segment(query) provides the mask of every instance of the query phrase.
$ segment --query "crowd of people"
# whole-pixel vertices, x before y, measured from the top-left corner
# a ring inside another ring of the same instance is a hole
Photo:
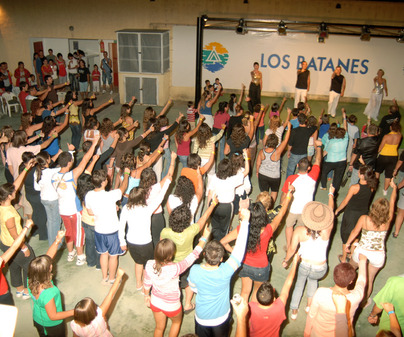
[[[195,336],[229,336],[232,325],[232,305],[237,317],[236,336],[277,336],[286,317],[290,292],[290,320],[296,320],[305,287],[307,291],[305,336],[353,336],[355,311],[372,303],[371,297],[375,276],[385,264],[387,235],[395,218],[393,237],[397,239],[404,217],[404,154],[397,156],[401,138],[400,113],[396,101],[378,127],[370,121],[359,130],[356,116],[342,109],[340,122],[330,123],[338,103],[330,102],[331,113],[314,117],[306,101],[311,79],[305,61],[298,73],[296,107],[282,114],[287,98],[270,106],[261,105],[262,75],[255,64],[247,97],[244,84],[239,94],[230,94],[230,101],[221,100],[215,112],[215,105],[223,94],[223,88],[218,77],[212,86],[208,80],[199,102],[189,102],[187,111],[170,124],[167,114],[173,103],[170,99],[159,114],[150,106],[144,110],[142,125],[130,115],[136,98],[121,106],[119,119],[114,121],[108,118],[98,121],[96,113],[113,103],[111,99],[95,107],[95,96],[79,98],[75,84],[66,80],[55,86],[52,75],[43,70],[43,87],[33,93],[31,112],[22,113],[20,129],[2,126],[0,140],[6,183],[0,186],[0,231],[1,269],[8,262],[11,286],[16,289],[15,297],[33,301],[33,322],[40,336],[66,336],[65,319],[72,318],[70,323],[75,336],[111,336],[106,321],[106,314],[125,272],[119,268],[119,257],[128,251],[135,264],[134,278],[137,291],[144,294],[145,305],[153,312],[155,323],[154,336],[163,336],[168,317],[171,321],[169,336],[178,336],[184,314],[195,314]],[[52,261],[57,251],[67,248],[67,262],[102,270],[100,282],[111,289],[100,307],[90,298],[83,299],[71,310],[63,311],[60,291],[52,280]],[[399,336],[404,323],[404,306],[388,288],[374,297],[375,306],[368,319],[373,325],[383,310],[380,336]],[[278,296],[269,280],[279,267],[270,264],[275,250],[275,233],[284,222],[286,239],[285,254],[282,266],[291,269]],[[328,271],[328,249],[340,212],[345,212],[340,227],[342,251],[333,273],[335,285],[330,288],[319,288],[318,283]],[[48,253],[37,257],[25,236],[28,232],[49,243]],[[0,304],[15,305],[14,300],[5,277],[0,273]],[[62,151],[59,137],[69,126],[72,132],[68,151]],[[383,186],[384,197],[391,188],[391,197],[373,200],[382,172],[385,176]],[[234,275],[237,271],[241,281],[241,294],[230,300]],[[328,190],[328,203],[314,201],[318,182],[318,189]],[[348,194],[336,205],[338,193],[347,182],[351,178]],[[402,290],[404,278],[390,279],[386,285]],[[254,201],[250,198],[255,173],[260,193]],[[337,78],[341,97],[345,86],[338,68],[331,79]],[[64,101],[57,102],[57,90],[67,90]],[[165,221],[164,208],[168,211],[168,227]],[[17,211],[21,207],[25,223]],[[268,126],[264,121],[268,112]]]

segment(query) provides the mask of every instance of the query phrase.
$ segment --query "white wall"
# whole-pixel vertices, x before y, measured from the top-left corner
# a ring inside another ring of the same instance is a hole
[[[44,53],[45,56],[48,55],[48,49],[52,49],[55,56],[58,54],[56,53],[62,53],[64,59],[67,60],[67,55],[69,51],[68,39],[47,38],[43,38],[42,41],[43,41]]]
[[[388,85],[390,99],[394,97],[400,100],[404,100],[404,60],[403,56],[404,45],[389,39],[372,39],[368,42],[360,41],[359,37],[330,36],[324,44],[318,43],[316,35],[300,34],[281,36],[276,34],[250,33],[238,36],[235,32],[204,30],[204,48],[213,42],[218,42],[228,50],[228,59],[222,70],[214,72],[203,69],[203,81],[208,78],[212,82],[218,76],[225,89],[239,89],[243,81],[248,89],[253,62],[258,61],[263,75],[263,92],[294,92],[296,77],[297,64],[299,59],[304,59],[308,62],[311,73],[311,85],[310,94],[321,95],[327,95],[330,84],[330,78],[333,70],[340,60],[347,66],[347,70],[342,69],[342,73],[345,77],[347,82],[345,97],[368,98],[373,87],[373,79],[378,69],[383,67]],[[193,87],[195,82],[195,62],[196,28],[185,26],[173,26],[172,85],[182,87]]]

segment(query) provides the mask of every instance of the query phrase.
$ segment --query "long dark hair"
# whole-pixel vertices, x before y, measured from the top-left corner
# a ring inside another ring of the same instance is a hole
[[[83,203],[88,192],[94,190],[95,188],[94,184],[92,180],[92,176],[86,173],[82,173],[78,179],[77,184],[77,196],[82,203]]]
[[[247,136],[243,125],[240,123],[237,124],[233,126],[232,132],[230,137],[232,141],[236,148],[240,147],[244,142]]]
[[[185,119],[182,119],[179,124],[178,130],[176,134],[176,139],[179,145],[180,144],[181,144],[183,140],[185,134],[190,130],[190,126],[189,122]]]
[[[223,101],[219,103],[219,107],[216,113],[217,114],[222,114],[224,113],[226,108],[228,107],[228,103],[224,101]]]
[[[261,244],[260,240],[261,232],[262,228],[266,226],[269,222],[268,216],[266,210],[264,206],[261,202],[258,202],[251,204],[250,209],[251,215],[250,219],[250,223],[249,234],[247,244],[247,252],[251,252],[253,253],[257,251]]]
[[[236,101],[236,94],[232,93],[230,96],[230,99],[228,104],[229,108],[229,110],[233,113],[235,113],[235,109],[234,109]]]
[[[44,135],[44,137],[45,139],[49,137],[50,136],[50,132],[55,128],[57,124],[55,118],[52,116],[47,116],[43,121],[42,132]]]
[[[184,176],[180,176],[177,181],[176,190],[175,188],[174,195],[176,196],[181,199],[181,200],[183,204],[188,206],[189,207],[195,194],[195,188],[191,180],[188,178]]]
[[[374,191],[377,189],[378,185],[378,179],[377,179],[373,170],[372,167],[371,167],[367,165],[364,165],[359,168],[359,174],[364,175],[365,180],[367,184],[372,191]]]
[[[43,170],[47,167],[50,156],[48,152],[44,151],[42,151],[36,156],[36,160],[37,164],[35,170],[36,168],[37,180],[36,178],[37,184],[40,180],[42,175],[42,170]]]
[[[199,147],[201,148],[205,148],[207,145],[207,143],[212,136],[213,136],[212,131],[208,124],[204,123],[202,123],[201,126],[200,126],[196,136],[199,143]]]

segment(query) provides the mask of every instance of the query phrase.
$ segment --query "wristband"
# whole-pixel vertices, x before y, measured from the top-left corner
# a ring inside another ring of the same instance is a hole
[[[218,204],[214,201],[212,201],[212,204],[216,206]]]
[[[160,154],[162,153],[160,150],[156,151]]]
[[[287,197],[287,200],[291,200],[291,196],[287,195],[286,199]]]
[[[52,138],[57,138],[57,135],[53,134],[52,133]]]
[[[25,166],[24,171],[28,172],[28,170]]]
[[[334,196],[334,194],[330,192],[329,191],[328,195]]]
[[[26,252],[28,249],[28,247],[24,248],[21,249],[22,252]]]
[[[26,225],[22,228],[26,228],[28,231],[29,227]]]
[[[68,112],[63,113],[66,115],[67,115],[70,113]]]
[[[128,172],[124,172],[124,174],[129,175],[131,174]]]
[[[203,242],[207,243],[207,239],[203,237],[202,236],[199,240],[199,241],[203,241]]]
[[[395,312],[396,311],[392,310],[388,312],[388,315],[395,314]]]
[[[322,146],[321,145],[317,145],[317,148],[321,148]]]
[[[67,81],[66,83],[65,81],[65,85],[68,85]]]

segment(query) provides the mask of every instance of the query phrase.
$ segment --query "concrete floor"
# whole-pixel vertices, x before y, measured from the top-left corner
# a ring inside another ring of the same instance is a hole
[[[120,258],[120,267],[126,271],[127,275],[117,295],[116,300],[109,313],[109,325],[114,336],[152,336],[154,328],[154,321],[152,313],[144,304],[143,295],[136,291],[134,275],[134,263],[130,256],[126,254]],[[58,255],[54,264],[56,282],[63,295],[63,301],[65,309],[71,309],[81,299],[85,297],[92,297],[99,305],[108,291],[107,287],[101,285],[101,272],[86,266],[77,267],[74,263],[67,264],[67,250],[63,249]],[[387,263],[375,280],[374,293],[380,290],[390,276],[402,274],[404,269],[400,263],[404,236],[402,232],[398,239],[394,239],[389,235],[387,243]],[[273,259],[271,281],[275,288],[280,291],[288,272],[282,268],[281,263],[285,255],[283,248],[285,244],[284,228],[280,227],[276,234],[276,244],[279,250]],[[19,310],[16,332],[16,336],[33,336],[37,335],[32,323],[32,304],[30,300],[25,301],[14,297],[15,303]],[[341,215],[335,230],[334,238],[330,241],[329,262],[330,270],[320,284],[323,287],[333,286],[332,271],[338,261],[337,257],[341,250],[341,241],[339,233],[339,228],[342,217]],[[306,317],[303,309],[307,298],[303,297],[301,305],[301,309],[296,321],[285,320],[281,336],[297,336],[303,334]],[[366,319],[372,307],[368,307],[358,316],[355,326],[357,336],[374,336],[378,329],[370,325]],[[363,125],[365,119],[362,113],[364,104],[339,104],[340,107],[345,106],[349,113],[356,113],[359,119],[358,125]],[[120,104],[114,104],[98,114],[99,120],[107,116],[113,120],[119,117]],[[187,333],[194,332],[194,315],[190,314],[184,317],[180,336]],[[45,253],[47,249],[47,242],[39,242],[36,236],[28,239],[34,249],[37,256]],[[176,102],[168,114],[170,121],[174,121],[179,111],[186,113],[186,102]],[[15,115],[11,118],[3,117],[0,121],[0,127],[7,124],[12,125],[15,129],[19,127],[19,116]],[[318,115],[322,108],[326,108],[327,102],[322,101],[310,102],[314,114]],[[145,106],[135,106],[133,110],[134,119],[142,120],[142,114]],[[70,140],[71,134],[68,128],[61,136],[62,149],[66,149],[66,142]],[[253,187],[251,198],[254,200],[259,191],[256,177],[253,173],[252,183]],[[318,190],[314,199],[325,202],[327,198],[327,192]],[[240,278],[234,277],[234,284],[233,293],[239,293],[241,286]],[[97,106],[109,99],[110,95],[104,94],[99,97],[95,104]],[[342,201],[348,190],[348,186],[341,189],[337,204]],[[263,98],[264,103],[273,103],[276,98]],[[1,167],[0,178],[0,183],[4,183],[3,167]],[[386,114],[387,106],[382,106],[382,114]],[[292,106],[294,102],[288,101],[285,106]],[[376,194],[376,198],[382,195],[380,189]],[[168,323],[165,335],[168,335],[168,330],[170,323]],[[69,327],[69,336],[73,335]],[[5,277],[9,278],[8,271]],[[114,98],[118,101],[115,93]],[[156,108],[157,112],[162,109]]]

